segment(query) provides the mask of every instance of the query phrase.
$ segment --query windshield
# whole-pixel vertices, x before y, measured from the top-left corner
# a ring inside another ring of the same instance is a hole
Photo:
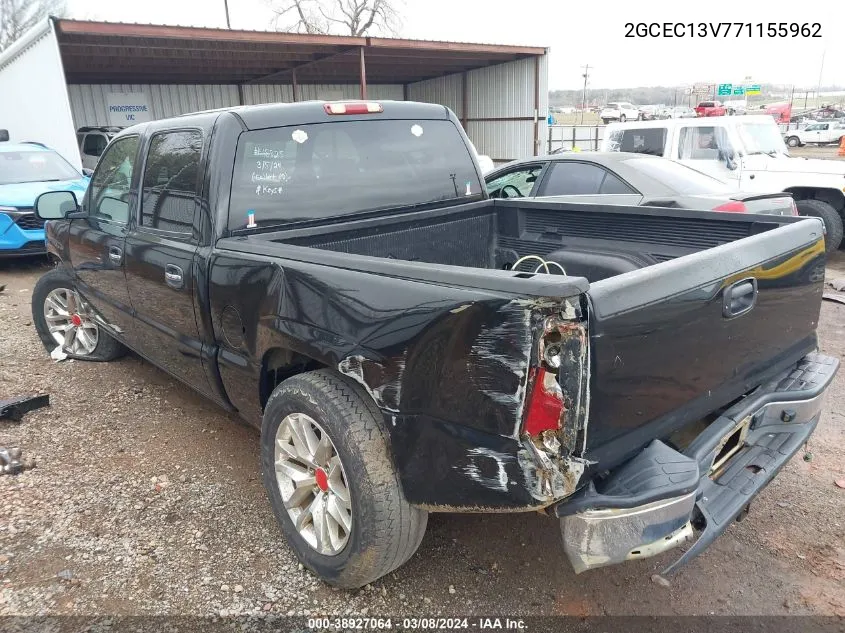
[[[641,158],[633,158],[623,162],[628,167],[634,169],[660,183],[665,187],[681,195],[700,195],[728,193],[734,190],[726,183],[680,163],[668,160]]]
[[[470,201],[484,197],[473,158],[453,122],[441,120],[357,120],[256,130],[242,134],[238,143],[229,213],[230,230],[271,226],[346,215],[379,209],[404,207],[451,200]]]
[[[51,151],[6,151],[0,152],[0,185],[32,182],[58,181],[80,179],[81,175],[59,155]]]
[[[749,154],[788,154],[784,142],[777,125],[774,122],[770,124],[764,123],[741,123],[737,127],[740,138]]]

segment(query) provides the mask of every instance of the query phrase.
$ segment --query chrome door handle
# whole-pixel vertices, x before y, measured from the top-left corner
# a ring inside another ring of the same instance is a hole
[[[182,288],[184,284],[183,277],[183,270],[178,266],[171,264],[167,264],[165,267],[165,280],[168,286],[177,289]]]
[[[111,261],[116,264],[121,264],[123,254],[122,249],[113,246],[109,248],[108,256]]]

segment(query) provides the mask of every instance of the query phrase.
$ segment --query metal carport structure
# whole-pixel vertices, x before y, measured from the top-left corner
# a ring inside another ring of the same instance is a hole
[[[413,100],[441,103],[454,110],[480,152],[500,162],[540,153],[546,133],[547,92],[547,48],[366,37],[354,37],[50,19],[42,35],[54,38],[75,129],[84,126],[109,125],[108,93],[144,93],[153,119],[194,111],[235,105],[319,99],[380,99]],[[25,57],[27,46],[25,41],[15,55],[0,55],[0,77],[17,56]]]

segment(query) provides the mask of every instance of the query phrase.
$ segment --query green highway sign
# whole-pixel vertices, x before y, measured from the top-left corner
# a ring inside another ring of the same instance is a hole
[[[733,88],[733,95],[744,95],[745,93],[745,88],[741,86],[737,86]]]
[[[732,84],[729,83],[725,84],[718,84],[718,96],[731,95],[732,93]]]
[[[755,84],[753,85],[749,85],[746,89],[746,94],[751,95],[757,95],[761,94],[760,85]]]

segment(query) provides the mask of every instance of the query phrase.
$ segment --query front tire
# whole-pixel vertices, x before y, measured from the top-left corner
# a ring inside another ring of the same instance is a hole
[[[428,514],[405,501],[397,472],[392,462],[380,411],[361,386],[327,369],[297,375],[279,384],[268,399],[263,418],[261,444],[263,481],[276,518],[288,542],[303,565],[329,584],[345,588],[358,588],[378,579],[405,563],[417,550],[424,534]],[[330,547],[324,547],[326,538],[330,539]],[[326,469],[323,462],[329,454]]]
[[[809,217],[819,217],[824,223],[826,231],[825,238],[825,250],[828,255],[837,250],[842,242],[843,238],[843,222],[842,218],[836,210],[829,204],[820,200],[813,199],[797,200],[796,205],[799,215]]]
[[[61,347],[65,354],[75,359],[106,362],[117,359],[126,353],[126,348],[119,342],[110,336],[92,317],[90,309],[76,291],[74,282],[65,271],[57,268],[46,273],[36,283],[32,297],[32,318],[37,332],[45,348],[51,352],[57,347]]]

